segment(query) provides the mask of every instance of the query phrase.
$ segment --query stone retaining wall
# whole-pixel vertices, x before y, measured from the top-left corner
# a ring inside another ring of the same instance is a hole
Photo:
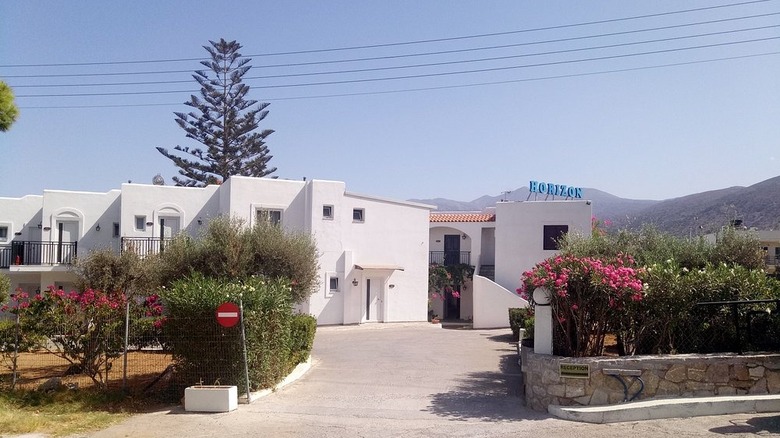
[[[624,402],[624,390],[620,382],[612,376],[604,374],[604,370],[640,370],[645,387],[636,400],[700,396],[759,394],[780,394],[780,354],[752,354],[748,355],[726,354],[616,357],[576,358],[534,354],[532,348],[522,347],[521,360],[525,389],[526,405],[533,409],[547,412],[547,405],[603,405]],[[560,364],[590,364],[589,377],[584,379],[560,377]],[[623,376],[628,387],[629,398],[641,389],[641,384],[634,377]]]

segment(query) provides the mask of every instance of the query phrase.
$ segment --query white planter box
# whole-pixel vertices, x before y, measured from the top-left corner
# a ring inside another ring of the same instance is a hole
[[[238,403],[237,386],[231,386],[215,385],[211,386],[206,385],[202,386],[193,386],[185,388],[185,411],[198,412],[228,412],[237,409]]]

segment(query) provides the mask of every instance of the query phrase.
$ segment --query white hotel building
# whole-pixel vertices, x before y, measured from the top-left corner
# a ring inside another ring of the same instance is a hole
[[[475,266],[477,275],[456,303],[432,303],[437,313],[449,319],[473,320],[475,328],[508,327],[507,308],[528,305],[514,293],[523,271],[556,252],[549,247],[550,233],[589,230],[591,215],[590,201],[502,202],[482,213],[431,213],[432,206],[404,201],[398,201],[348,192],[344,182],[315,180],[296,181],[232,176],[222,184],[198,188],[123,183],[120,189],[103,193],[45,190],[42,195],[0,199],[0,273],[10,276],[13,290],[20,288],[31,293],[53,286],[69,290],[75,280],[69,268],[75,259],[101,247],[144,254],[163,251],[167,240],[181,231],[195,236],[209,220],[222,214],[240,218],[252,226],[261,216],[279,223],[284,228],[313,235],[318,249],[320,278],[318,289],[300,309],[317,317],[319,324],[353,324],[375,322],[426,321],[428,314],[428,264],[462,262]]]

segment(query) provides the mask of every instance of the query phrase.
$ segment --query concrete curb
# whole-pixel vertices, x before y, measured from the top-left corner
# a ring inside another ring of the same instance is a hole
[[[552,405],[548,406],[548,412],[556,417],[567,420],[599,424],[669,418],[681,418],[730,414],[780,412],[780,395],[756,395],[686,398],[650,400],[613,405],[597,406],[581,406],[577,407]]]
[[[297,365],[290,374],[273,388],[265,389],[260,391],[252,392],[248,403],[245,393],[243,397],[239,397],[239,404],[248,404],[260,398],[267,396],[280,389],[296,381],[302,377],[311,369],[313,361],[311,355],[307,360],[307,361]]]

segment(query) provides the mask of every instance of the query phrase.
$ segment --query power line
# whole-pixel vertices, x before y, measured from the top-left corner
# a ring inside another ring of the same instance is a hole
[[[159,74],[190,73],[194,71],[190,69],[191,70],[175,70],[153,71],[129,72],[117,72],[95,73],[83,73],[61,74],[46,74],[24,75],[1,75],[5,78],[42,78],[65,77],[89,77],[112,76],[154,75]]]
[[[467,62],[480,62],[524,57],[566,53],[581,51],[669,41],[757,30],[780,27],[780,25],[770,25],[757,27],[738,29],[692,35],[609,45],[527,54],[459,61],[448,61],[436,63],[417,64],[402,66],[396,66],[320,72],[258,76],[247,77],[246,79],[265,79],[310,76],[330,74],[356,73],[411,68],[437,66]],[[709,24],[753,18],[780,15],[780,11],[772,13],[741,17],[634,30],[576,37],[476,48],[377,57],[303,63],[268,66],[263,66],[259,68],[280,67],[288,67],[374,60],[383,60],[431,55],[448,54],[495,49],[563,42],[629,34]],[[166,81],[149,81],[73,84],[47,84],[13,85],[13,88],[32,88],[114,86],[143,85],[155,85],[185,83],[190,83],[192,80],[168,80]]]
[[[673,11],[610,19],[560,25],[500,32],[440,38],[388,43],[330,48],[255,54],[245,56],[252,57],[285,56],[292,55],[321,53],[365,49],[392,47],[421,44],[491,37],[570,28],[658,17],[725,8],[768,2],[769,0],[753,0],[743,2]],[[197,61],[204,60],[203,56],[196,58],[182,58],[126,61],[112,61],[69,63],[16,64],[0,65],[0,68],[58,67],[65,66],[85,66],[108,65],[139,64],[174,62]]]
[[[682,24],[678,25],[672,25],[626,31],[581,36],[510,44],[487,46],[465,49],[459,49],[417,53],[357,58],[338,60],[318,61],[295,63],[262,65],[254,68],[267,68],[290,67],[308,66],[340,63],[395,59],[400,58],[447,54],[518,47],[564,42],[615,36],[654,31],[710,24],[780,15],[780,11],[771,13],[761,14],[749,16],[738,17]]]
[[[263,100],[272,102],[294,100],[347,97],[371,95],[394,94],[401,93],[463,88],[527,82],[581,77],[635,71],[708,63],[767,56],[780,55],[780,51],[754,54],[684,62],[638,67],[561,75],[547,76],[532,78],[482,82],[466,84],[425,87],[389,90],[331,94],[273,98]],[[144,107],[157,106],[167,106],[182,105],[181,102],[169,103],[125,104],[87,105],[41,106],[23,106],[19,109],[69,109],[102,108]]]
[[[668,49],[662,49],[650,51],[568,60],[511,66],[497,67],[447,72],[429,73],[412,75],[330,81],[314,82],[290,84],[253,86],[253,88],[266,89],[301,87],[313,86],[350,84],[408,79],[415,79],[431,77],[439,77],[466,74],[490,72],[528,68],[553,66],[558,65],[615,59],[693,50],[707,48],[721,47],[733,45],[774,40],[780,39],[780,36],[744,40]],[[113,96],[132,95],[143,95],[189,93],[196,93],[198,90],[167,90],[165,91],[121,92],[91,93],[54,94],[17,95],[16,98],[63,97]]]

